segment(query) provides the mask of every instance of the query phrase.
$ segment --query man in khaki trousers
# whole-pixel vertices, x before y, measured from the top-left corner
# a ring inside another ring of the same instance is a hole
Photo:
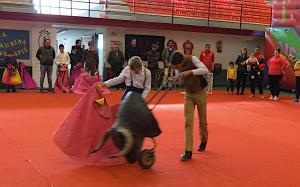
[[[180,74],[183,78],[183,84],[186,90],[186,93],[184,101],[185,128],[185,151],[180,157],[183,162],[192,158],[193,144],[193,132],[194,114],[195,106],[197,107],[199,122],[199,126],[201,141],[198,151],[201,152],[205,150],[208,138],[206,109],[207,103],[207,93],[206,89],[207,83],[203,75],[207,74],[208,70],[204,64],[195,56],[186,56],[179,52],[176,52],[171,56],[170,61],[171,65],[180,72]]]

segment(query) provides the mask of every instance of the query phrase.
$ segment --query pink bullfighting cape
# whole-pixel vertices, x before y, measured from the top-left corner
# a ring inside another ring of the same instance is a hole
[[[119,106],[109,106],[101,92],[93,85],[89,90],[86,95],[81,98],[69,114],[59,126],[54,134],[53,139],[56,145],[66,154],[71,157],[89,164],[110,165],[125,163],[125,158],[109,158],[107,157],[120,151],[118,149],[114,144],[110,138],[107,143],[99,152],[93,154],[89,153],[112,125],[116,119],[116,114]]]

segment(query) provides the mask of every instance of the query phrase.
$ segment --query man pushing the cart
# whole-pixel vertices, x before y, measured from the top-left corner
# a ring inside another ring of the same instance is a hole
[[[171,65],[180,72],[180,74],[183,78],[183,85],[185,88],[186,92],[184,100],[185,129],[185,152],[179,156],[182,162],[192,158],[193,144],[193,134],[194,112],[195,106],[197,107],[199,122],[199,128],[200,132],[201,140],[198,150],[200,152],[204,151],[206,148],[208,138],[206,109],[207,103],[207,93],[206,88],[208,84],[206,80],[203,75],[207,74],[208,70],[204,64],[195,56],[190,56],[184,55],[180,52],[176,52],[171,55],[170,61]]]

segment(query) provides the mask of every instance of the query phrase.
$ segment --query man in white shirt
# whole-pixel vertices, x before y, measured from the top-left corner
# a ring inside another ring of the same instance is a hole
[[[124,81],[126,85],[126,89],[122,97],[122,100],[126,94],[131,91],[133,91],[141,94],[142,97],[146,99],[147,95],[151,89],[151,71],[146,68],[143,65],[141,58],[137,56],[134,56],[129,59],[128,67],[127,65],[122,71],[119,76],[98,84],[99,87],[109,87],[117,85],[123,83]]]

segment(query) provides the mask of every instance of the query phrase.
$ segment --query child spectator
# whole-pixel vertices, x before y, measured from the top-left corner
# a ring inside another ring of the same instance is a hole
[[[234,62],[232,60],[229,64],[229,67],[227,69],[227,83],[226,94],[229,94],[229,89],[231,90],[231,94],[233,94],[234,88],[234,84],[236,80],[237,74],[237,70],[234,66]]]

